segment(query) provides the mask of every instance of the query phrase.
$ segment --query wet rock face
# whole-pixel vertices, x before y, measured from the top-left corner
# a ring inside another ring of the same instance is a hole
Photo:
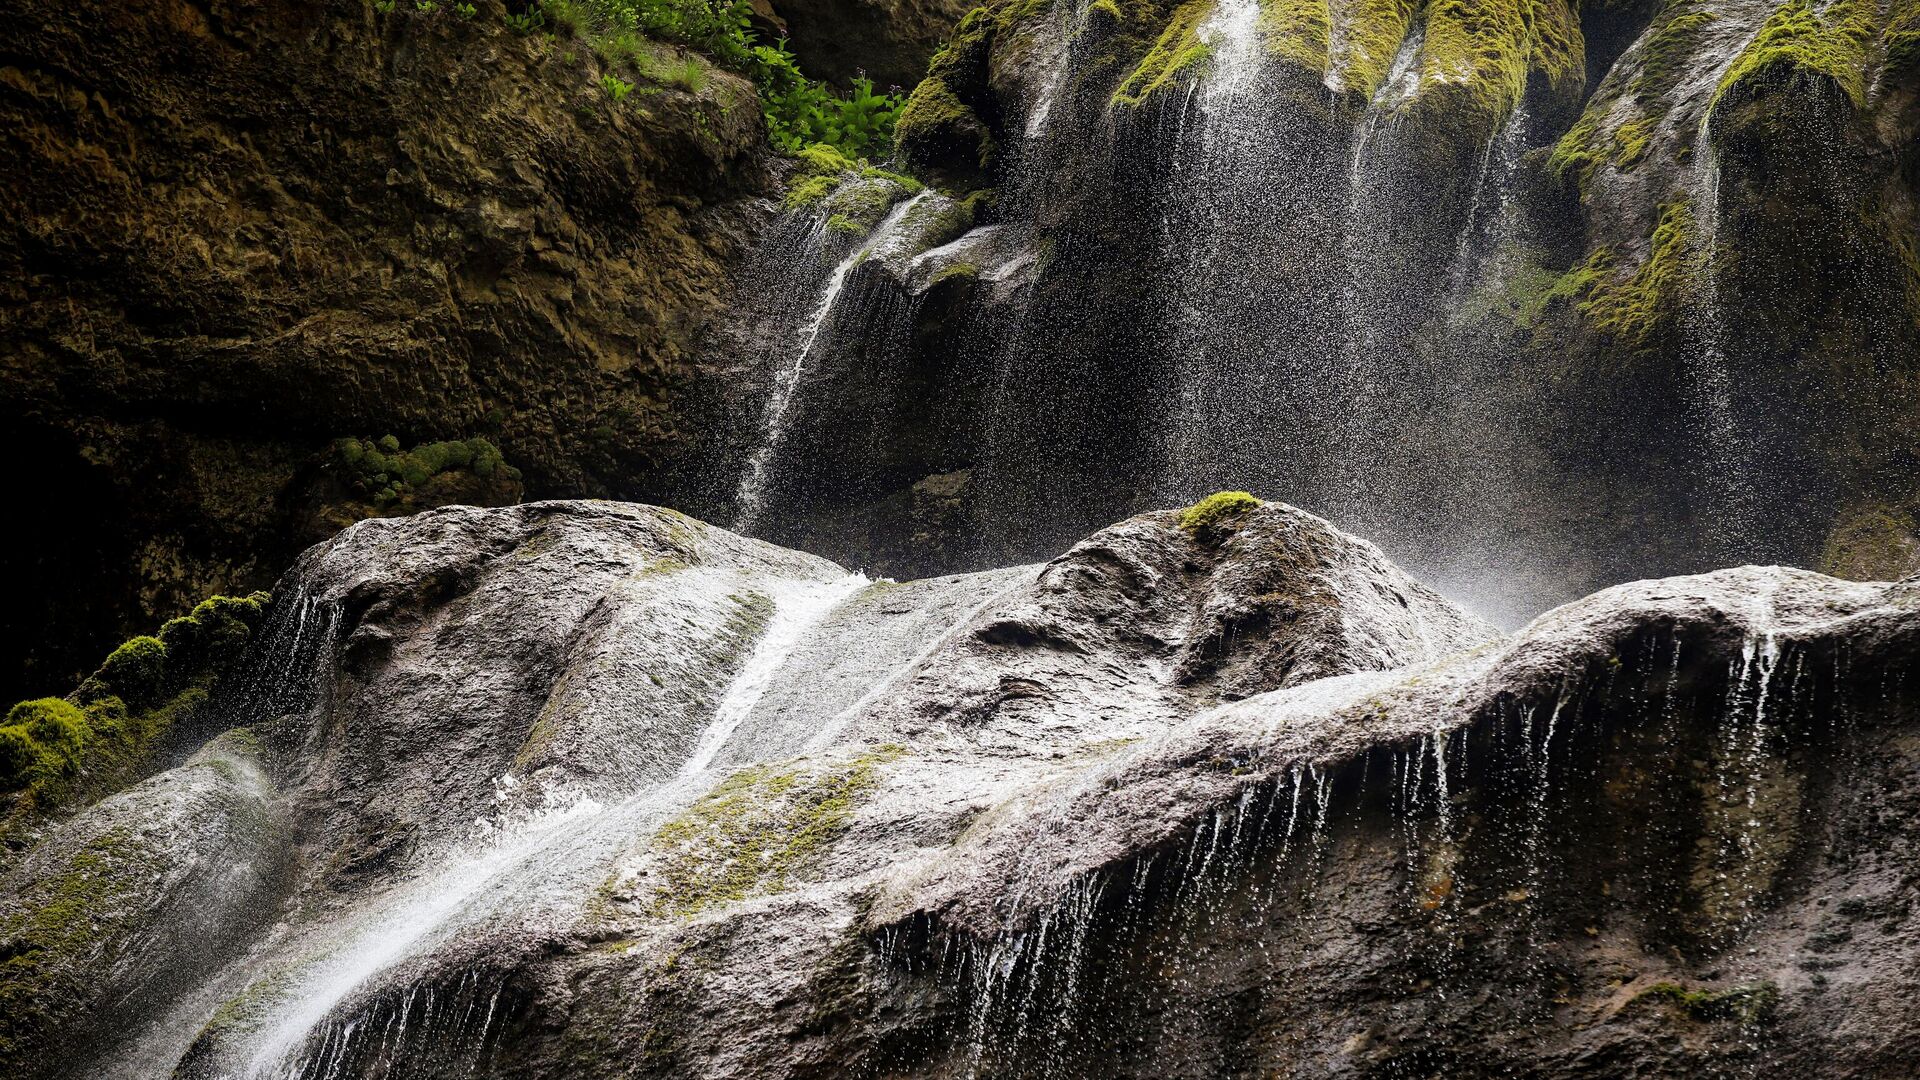
[[[1902,12],[1726,0],[1690,5],[1287,5],[1004,1],[959,24],[900,120],[903,158],[947,190],[992,189],[997,199],[969,233],[916,248],[916,275],[873,276],[834,305],[791,394],[789,454],[754,534],[905,576],[997,565],[1054,552],[1111,518],[1229,486],[1287,498],[1371,538],[1438,584],[1474,594],[1509,623],[1632,574],[1692,572],[1741,561],[1813,563],[1829,525],[1852,503],[1911,504],[1914,298],[1910,172],[1915,86]],[[924,482],[966,471],[939,535],[908,519]],[[728,513],[725,490],[701,508]]]
[[[268,655],[311,658],[305,690],[264,711],[251,727],[276,850],[291,862],[267,896],[289,898],[278,920],[238,916],[253,894],[211,895],[164,855],[115,933],[157,941],[187,898],[218,931],[191,974],[158,982],[118,968],[52,984],[52,1016],[126,1007],[121,1039],[50,1026],[29,1060],[46,1076],[233,1075],[1084,1076],[1900,1075],[1912,1043],[1916,878],[1901,856],[1920,817],[1919,715],[1907,677],[1920,659],[1920,595],[1915,584],[1849,583],[1807,572],[1755,567],[1620,586],[1557,610],[1504,638],[1407,577],[1371,547],[1292,507],[1230,500],[1111,525],[1048,564],[903,583],[865,581],[827,563],[642,506],[561,502],[363,523],[305,557],[280,590]],[[4,887],[5,926],[35,917],[74,852],[124,818],[123,803],[198,784],[198,763],[101,804],[25,856]],[[187,799],[177,816],[196,844],[231,847],[230,814]]]
[[[406,443],[486,435],[525,473],[529,493],[638,494],[659,484],[658,465],[680,437],[689,340],[763,220],[762,125],[750,85],[717,71],[698,94],[664,90],[641,108],[614,106],[584,45],[508,31],[496,0],[464,19],[446,2],[425,13],[404,2],[386,15],[359,1],[229,6],[25,3],[9,16],[20,59],[0,79],[0,115],[10,136],[0,249],[5,447],[36,514],[59,527],[21,530],[0,570],[34,592],[46,621],[16,621],[5,652],[32,665],[0,675],[9,699],[61,685],[108,643],[216,592],[265,587],[314,536],[299,535],[312,469],[332,439],[396,434]],[[85,605],[71,601],[74,577],[94,577]]]

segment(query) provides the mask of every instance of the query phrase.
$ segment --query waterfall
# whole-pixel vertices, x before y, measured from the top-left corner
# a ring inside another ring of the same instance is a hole
[[[758,443],[750,453],[736,490],[736,515],[731,527],[736,532],[752,534],[763,510],[768,483],[775,459],[791,421],[792,406],[823,332],[830,323],[850,273],[931,191],[923,191],[895,205],[872,231],[868,239],[839,261],[826,280],[810,313],[797,328],[786,361],[776,372],[762,415]],[[824,217],[814,228],[824,231],[826,226]]]
[[[1721,174],[1719,157],[1711,132],[1712,111],[1704,112],[1694,140],[1694,218],[1698,235],[1696,247],[1696,298],[1690,322],[1695,340],[1684,364],[1694,393],[1703,445],[1708,532],[1722,554],[1738,557],[1751,549],[1755,496],[1748,469],[1752,449],[1734,411],[1732,378],[1726,353],[1727,329],[1720,296],[1719,261]]]

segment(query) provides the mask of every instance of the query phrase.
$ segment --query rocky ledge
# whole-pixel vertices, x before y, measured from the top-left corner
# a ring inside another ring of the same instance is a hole
[[[230,704],[240,725],[180,766],[91,807],[15,861],[0,889],[0,1048],[11,1076],[520,1076],[1899,1076],[1920,1045],[1915,870],[1903,856],[1920,828],[1920,716],[1905,680],[1920,650],[1920,583],[1848,583],[1797,570],[1752,567],[1620,586],[1563,607],[1505,638],[1314,515],[1241,495],[1111,525],[1048,564],[904,583],[878,581],[657,508],[592,501],[446,510],[358,524],[305,555],[281,585],[258,647],[267,678]]]

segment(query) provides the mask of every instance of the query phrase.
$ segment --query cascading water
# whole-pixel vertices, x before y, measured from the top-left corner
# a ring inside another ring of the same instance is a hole
[[[814,306],[796,329],[788,355],[775,372],[762,414],[757,445],[750,453],[736,490],[734,530],[751,535],[763,510],[770,475],[790,423],[792,406],[825,331],[831,324],[837,303],[845,288],[849,273],[931,192],[922,191],[896,204],[872,231],[868,240],[857,246],[836,264],[822,287]],[[828,227],[825,216],[813,227],[823,236]]]
[[[1720,289],[1721,168],[1711,129],[1712,111],[1704,113],[1695,136],[1694,218],[1698,230],[1695,289],[1698,295],[1691,319],[1694,343],[1686,364],[1695,399],[1704,457],[1700,468],[1706,494],[1709,534],[1721,550],[1734,557],[1751,551],[1755,494],[1749,477],[1752,451],[1736,418],[1732,399],[1733,383],[1726,352],[1727,330]]]

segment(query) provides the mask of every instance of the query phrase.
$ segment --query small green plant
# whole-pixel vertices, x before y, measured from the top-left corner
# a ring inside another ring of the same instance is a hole
[[[687,58],[665,68],[664,81],[688,92],[698,94],[706,87],[708,79],[706,68],[697,58]]]
[[[616,104],[624,100],[627,95],[633,90],[633,84],[621,80],[612,74],[602,76],[601,83],[602,87],[613,99]]]
[[[588,12],[584,5],[570,0],[541,0],[539,6],[556,36],[569,37],[577,35],[588,23]]]
[[[471,20],[477,16],[477,8],[474,4],[468,3],[455,3],[454,10],[462,19]]]
[[[438,5],[436,0],[416,0],[415,6],[417,11],[423,14],[429,14],[437,10]]]
[[[373,5],[376,12],[383,15],[391,14],[395,10],[396,4],[396,0],[374,0]]]
[[[505,18],[505,22],[509,29],[523,35],[531,34],[543,28],[546,24],[545,16],[538,7],[530,9],[523,13],[508,13]]]

